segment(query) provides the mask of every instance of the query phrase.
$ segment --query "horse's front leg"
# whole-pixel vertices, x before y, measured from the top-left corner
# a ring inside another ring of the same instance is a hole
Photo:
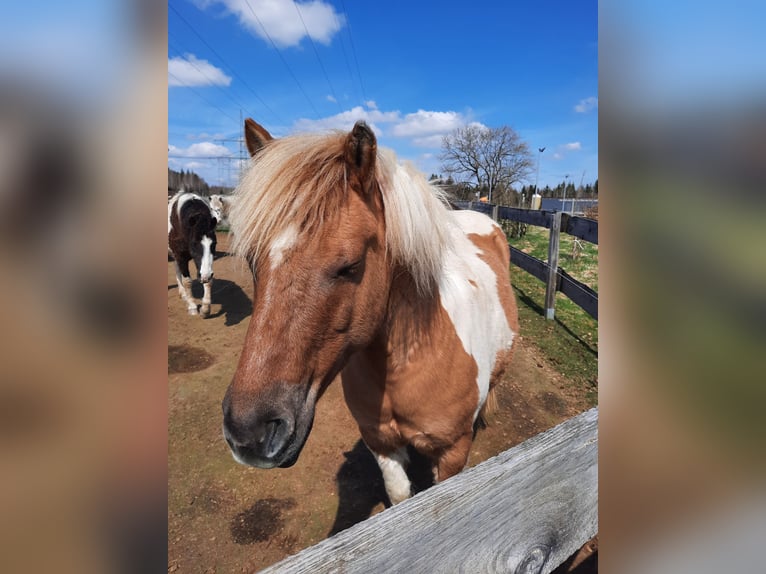
[[[376,452],[368,446],[375,458],[381,470],[384,482],[385,489],[391,503],[394,505],[405,500],[411,496],[411,483],[406,473],[406,469],[409,464],[409,457],[407,451],[406,446],[401,447],[396,450],[385,455]]]
[[[211,290],[213,278],[213,259],[212,240],[208,237],[203,237],[201,243],[203,250],[202,256],[195,259],[195,263],[198,270],[199,278],[203,285],[203,294],[202,303],[200,311],[202,316],[206,317],[210,314],[211,294]]]
[[[434,469],[434,478],[436,482],[440,482],[457,474],[465,467],[473,440],[473,432],[463,435],[451,446],[442,451],[436,459]]]
[[[175,268],[179,293],[181,297],[187,305],[187,310],[190,315],[197,315],[197,305],[193,298],[191,291],[192,280],[189,274],[188,261],[179,263],[177,260],[175,263]]]
[[[203,317],[207,317],[210,313],[211,297],[211,293],[213,281],[212,277],[207,281],[203,282],[203,290],[204,290],[200,312]]]

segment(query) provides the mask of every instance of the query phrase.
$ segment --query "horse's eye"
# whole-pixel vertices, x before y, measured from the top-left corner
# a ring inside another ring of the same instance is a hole
[[[361,261],[357,261],[349,264],[345,264],[336,270],[334,276],[339,279],[352,280],[357,277],[361,268]]]

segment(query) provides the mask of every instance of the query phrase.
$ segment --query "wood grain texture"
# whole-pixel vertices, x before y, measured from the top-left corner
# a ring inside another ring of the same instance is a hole
[[[565,422],[422,493],[265,570],[270,573],[384,573],[392,572],[423,573],[505,573],[544,574],[553,570],[598,531],[597,504],[598,500],[597,427],[599,410],[595,408]]]

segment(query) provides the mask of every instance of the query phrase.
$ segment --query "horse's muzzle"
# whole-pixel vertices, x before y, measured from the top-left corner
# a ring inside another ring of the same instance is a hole
[[[234,438],[230,429],[233,423],[224,421],[224,437],[236,460],[240,463],[261,468],[272,468],[280,465],[283,451],[285,451],[292,433],[293,422],[285,419],[273,419],[250,429],[251,435],[243,443]]]
[[[232,408],[232,394],[229,390],[223,400],[223,435],[235,459],[242,464],[259,468],[289,467],[295,463],[308,435],[313,421],[313,407],[308,417],[308,425],[301,414],[304,409],[293,410],[290,399],[280,406],[273,400],[260,401],[245,410]]]

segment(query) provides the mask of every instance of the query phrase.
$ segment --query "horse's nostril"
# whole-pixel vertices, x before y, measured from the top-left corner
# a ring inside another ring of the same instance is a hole
[[[273,458],[282,450],[289,437],[290,429],[289,423],[283,419],[274,419],[266,422],[263,438],[259,443],[262,444],[263,454],[268,458]]]

